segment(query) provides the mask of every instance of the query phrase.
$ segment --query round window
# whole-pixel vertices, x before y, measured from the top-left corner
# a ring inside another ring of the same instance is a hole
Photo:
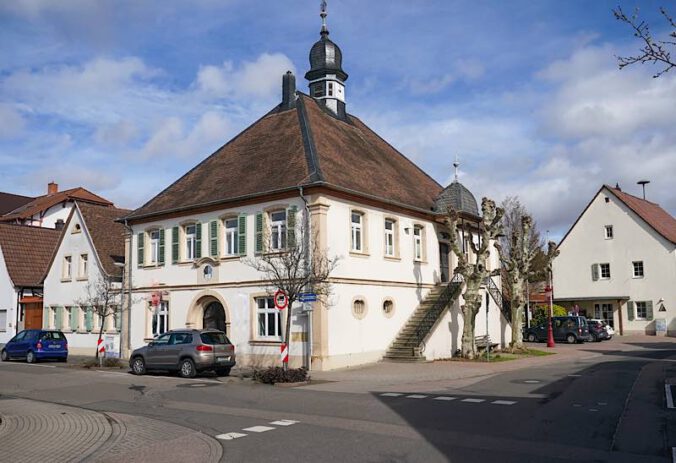
[[[358,297],[353,300],[352,307],[352,312],[354,317],[359,320],[364,319],[367,313],[367,308],[364,298]]]
[[[387,299],[383,301],[383,307],[382,305],[383,314],[388,318],[392,317],[394,313],[394,303],[392,299]]]

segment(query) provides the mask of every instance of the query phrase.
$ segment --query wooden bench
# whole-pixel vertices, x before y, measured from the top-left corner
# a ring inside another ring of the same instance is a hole
[[[498,346],[498,343],[492,342],[489,335],[485,335],[481,336],[476,336],[475,339],[475,344],[478,350],[479,349],[485,349],[489,347],[492,351],[493,350]]]

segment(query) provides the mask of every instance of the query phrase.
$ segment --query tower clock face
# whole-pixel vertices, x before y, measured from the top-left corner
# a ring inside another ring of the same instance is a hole
[[[208,281],[212,279],[213,275],[213,267],[210,265],[205,265],[203,269],[203,276],[204,280]]]

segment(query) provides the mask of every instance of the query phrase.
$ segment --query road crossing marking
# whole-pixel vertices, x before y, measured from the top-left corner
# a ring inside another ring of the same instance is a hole
[[[247,436],[247,434],[232,432],[233,433],[222,434],[215,436],[217,439],[224,440],[232,440],[243,437]]]
[[[432,400],[449,401],[455,400],[457,399],[456,397],[440,396],[438,397],[436,397]]]
[[[404,394],[398,393],[393,393],[389,392],[391,393],[384,393],[380,394],[381,396],[390,397],[397,397],[402,395]]]
[[[512,405],[516,403],[516,401],[502,400],[496,400],[490,403],[500,405]]]
[[[276,429],[276,428],[265,426],[255,426],[251,427],[242,429],[244,431],[259,433],[265,432]]]
[[[298,423],[298,421],[290,420],[277,420],[279,421],[275,421],[268,423],[272,425],[283,426],[289,426]]]
[[[480,403],[485,401],[485,399],[467,398],[460,401],[463,401],[461,402],[474,403]]]
[[[418,399],[422,399],[428,397],[425,395],[417,394],[414,394],[406,396],[407,398]]]

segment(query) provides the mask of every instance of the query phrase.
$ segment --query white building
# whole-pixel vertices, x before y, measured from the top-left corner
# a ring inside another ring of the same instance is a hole
[[[676,219],[658,205],[626,193],[617,188],[604,185],[597,193],[559,244],[560,254],[554,262],[554,301],[571,309],[577,306],[582,314],[590,318],[603,318],[621,334],[640,333],[654,335],[660,326],[666,327],[669,335],[676,335]]]
[[[289,71],[283,78],[281,103],[154,198],[125,218],[133,230],[130,267],[134,301],[131,312],[131,348],[136,348],[167,329],[213,327],[225,330],[235,345],[239,364],[278,364],[282,330],[288,310],[278,311],[259,274],[243,262],[263,252],[263,236],[273,236],[267,251],[284,252],[288,233],[308,218],[319,245],[330,256],[342,257],[331,278],[333,296],[327,301],[315,302],[310,317],[294,306],[291,339],[291,364],[300,365],[310,350],[314,369],[328,369],[382,360],[389,348],[402,344],[402,331],[414,313],[425,314],[448,286],[455,260],[448,247],[448,233],[442,221],[448,205],[460,210],[467,236],[476,230],[479,214],[475,198],[457,180],[445,189],[345,109],[345,81],[340,48],[329,39],[325,24],[319,40],[310,51],[311,70],[307,73],[312,97],[296,91],[295,78]],[[421,338],[402,356],[410,358],[448,358],[459,348],[462,323],[457,292],[452,294],[449,310],[443,303],[431,326],[421,326]],[[509,344],[510,330],[498,307],[492,301],[488,314],[490,337],[501,345]],[[484,309],[477,319],[477,335],[485,334],[486,314]],[[489,265],[493,268],[500,264],[494,255]]]
[[[43,280],[61,231],[52,229],[0,223],[0,343],[5,343],[19,331],[23,329],[42,327],[43,308]]]
[[[44,301],[43,328],[61,329],[69,340],[69,353],[94,355],[102,321],[86,303],[90,293],[95,293],[94,288],[102,276],[116,282],[115,286],[121,289],[122,271],[125,245],[124,226],[114,221],[130,212],[112,207],[75,202],[56,247],[44,281]],[[108,334],[118,334],[121,328],[121,316],[106,318],[103,333]]]

